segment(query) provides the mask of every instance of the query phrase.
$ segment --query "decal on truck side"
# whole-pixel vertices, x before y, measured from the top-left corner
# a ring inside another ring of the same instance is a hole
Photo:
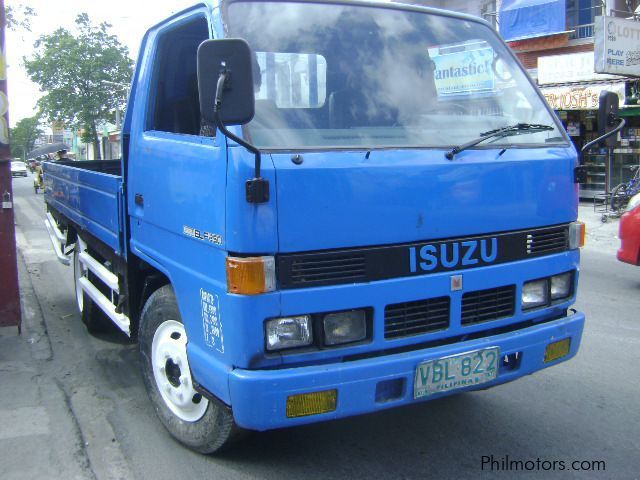
[[[221,235],[208,232],[203,232],[198,229],[184,225],[183,228],[183,233],[188,236],[194,238],[207,241],[212,243],[216,245],[223,245],[223,239]]]
[[[205,344],[221,353],[224,353],[224,337],[219,305],[219,299],[218,295],[212,294],[200,288],[201,310],[202,314],[203,328]]]

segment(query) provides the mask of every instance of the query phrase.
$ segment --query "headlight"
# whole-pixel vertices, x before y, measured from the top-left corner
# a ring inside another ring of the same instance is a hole
[[[271,351],[310,345],[313,341],[313,336],[311,322],[311,317],[307,315],[301,316],[277,318],[267,321],[265,326],[266,332],[267,351]]]
[[[562,274],[551,277],[551,299],[556,300],[565,298],[569,297],[571,293],[572,277],[571,272]]]
[[[324,343],[327,345],[335,345],[359,341],[365,339],[367,335],[366,326],[366,315],[364,310],[356,310],[344,312],[331,313],[324,316]]]
[[[626,208],[626,211],[630,211],[640,206],[640,193],[632,197],[629,201]]]
[[[549,286],[547,278],[542,280],[538,280],[525,283],[522,292],[522,309],[525,310],[550,304],[549,303]]]

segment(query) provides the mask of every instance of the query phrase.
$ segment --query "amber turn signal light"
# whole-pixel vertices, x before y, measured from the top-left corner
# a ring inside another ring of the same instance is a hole
[[[228,291],[230,293],[246,295],[255,295],[273,291],[275,288],[275,261],[273,257],[264,256],[260,257],[230,257],[226,258],[226,264]]]

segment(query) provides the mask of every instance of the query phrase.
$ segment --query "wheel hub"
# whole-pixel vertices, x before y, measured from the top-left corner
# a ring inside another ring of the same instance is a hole
[[[180,322],[173,320],[167,320],[160,325],[155,332],[152,344],[151,361],[156,385],[167,407],[177,416],[181,419],[188,422],[195,422],[203,416],[208,406],[208,400],[204,399],[194,388],[191,376],[186,352],[187,338],[184,327]]]
[[[180,385],[180,381],[181,371],[179,366],[171,358],[166,361],[165,368],[166,375],[170,384],[174,387],[178,388]]]

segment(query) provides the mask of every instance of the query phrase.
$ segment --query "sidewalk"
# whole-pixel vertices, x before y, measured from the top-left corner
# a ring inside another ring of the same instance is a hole
[[[3,480],[44,479],[91,479],[95,477],[89,467],[81,434],[64,392],[56,382],[53,376],[45,374],[52,357],[52,352],[39,303],[31,284],[31,280],[20,252],[18,260],[22,314],[22,335],[18,335],[17,327],[0,327],[0,418],[0,454],[1,476]]]
[[[595,212],[592,202],[584,202],[579,205],[578,219],[586,224],[586,234],[585,249],[596,250],[612,256],[612,260],[616,260],[615,256],[620,244],[620,241],[618,236],[619,218],[613,217],[607,217],[606,223],[602,223],[603,213],[600,208],[600,204],[596,204]]]

